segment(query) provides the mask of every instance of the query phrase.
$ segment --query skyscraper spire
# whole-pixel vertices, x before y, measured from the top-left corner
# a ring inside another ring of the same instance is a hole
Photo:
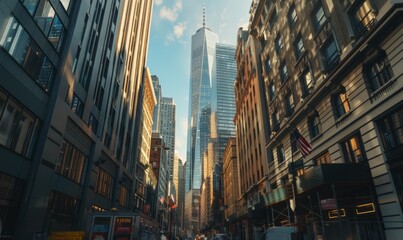
[[[205,27],[205,2],[203,5],[203,27]]]

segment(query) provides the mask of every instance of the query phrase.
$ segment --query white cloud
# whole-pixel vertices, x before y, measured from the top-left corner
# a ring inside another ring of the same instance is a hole
[[[176,38],[181,38],[183,36],[184,32],[186,29],[186,24],[184,23],[178,23],[178,24],[174,26],[174,34]]]
[[[177,18],[182,9],[182,2],[180,1],[176,1],[175,5],[171,8],[164,6],[161,8],[160,12],[159,16],[160,14],[161,19],[165,19],[172,22],[176,21]]]
[[[154,2],[156,6],[158,6],[162,4],[163,2],[163,0],[155,0]]]
[[[179,22],[181,23],[177,23],[174,27],[173,25],[173,29],[171,33],[167,35],[165,44],[168,45],[169,43],[174,41],[181,42],[182,44],[186,42],[187,41],[183,41],[183,37],[185,32],[187,28],[187,23],[185,22]]]

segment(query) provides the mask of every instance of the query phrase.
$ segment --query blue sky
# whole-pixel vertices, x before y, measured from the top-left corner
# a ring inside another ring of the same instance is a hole
[[[219,43],[226,43],[235,45],[237,29],[241,26],[247,26],[249,15],[251,0],[154,0],[154,4],[150,39],[148,53],[148,59],[147,64],[150,69],[151,74],[158,76],[162,87],[162,93],[163,97],[173,97],[176,104],[176,151],[184,162],[186,158],[187,125],[190,72],[190,59],[191,37],[202,25],[203,13],[203,3],[206,7],[206,26],[219,35]]]

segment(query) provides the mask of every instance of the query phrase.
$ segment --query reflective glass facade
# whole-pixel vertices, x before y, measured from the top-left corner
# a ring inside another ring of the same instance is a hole
[[[201,171],[201,165],[202,155],[207,146],[209,138],[210,128],[211,98],[212,85],[215,75],[215,46],[218,41],[218,36],[209,29],[205,27],[198,30],[192,37],[191,70],[189,97],[190,101],[189,106],[188,131],[187,162],[188,160],[186,171],[186,191],[193,189],[200,189],[202,176]]]

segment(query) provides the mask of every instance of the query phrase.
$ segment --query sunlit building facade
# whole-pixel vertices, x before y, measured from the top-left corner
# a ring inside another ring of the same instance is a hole
[[[247,239],[259,237],[256,233],[261,232],[261,226],[266,222],[259,217],[264,216],[265,212],[260,209],[253,207],[260,202],[260,194],[267,185],[267,181],[266,176],[268,172],[267,152],[265,150],[265,144],[267,136],[268,119],[266,117],[266,103],[265,98],[264,85],[260,73],[260,62],[258,56],[260,50],[259,41],[249,37],[249,31],[240,27],[237,36],[237,49],[236,53],[237,69],[237,78],[235,84],[236,114],[234,119],[237,134],[236,137],[237,155],[240,198],[238,203],[240,207],[239,216],[239,221],[241,229],[241,236]]]
[[[264,119],[268,120],[268,133],[265,144],[268,168],[262,181],[251,180],[257,184],[258,198],[245,201],[245,208],[252,218],[239,218],[251,225],[256,237],[259,224],[264,221],[268,226],[296,225],[300,234],[309,239],[319,236],[325,239],[341,238],[346,239],[401,239],[402,227],[401,166],[397,160],[402,158],[402,139],[401,135],[402,121],[402,57],[398,54],[402,48],[401,1],[372,1],[368,0],[352,1],[261,1],[252,2],[250,23],[244,39],[257,47],[251,49],[245,48],[245,53],[251,52],[257,60],[250,65],[246,63],[240,72],[256,68],[256,74],[264,86],[264,96],[266,103]],[[244,187],[242,162],[246,160],[239,159],[241,194],[245,196],[254,188]],[[275,213],[263,216],[255,213],[252,209]],[[311,145],[307,148],[300,147],[302,137]],[[242,152],[243,142],[237,141],[238,152]],[[291,215],[280,214],[288,211]],[[242,42],[237,43],[241,50]]]

